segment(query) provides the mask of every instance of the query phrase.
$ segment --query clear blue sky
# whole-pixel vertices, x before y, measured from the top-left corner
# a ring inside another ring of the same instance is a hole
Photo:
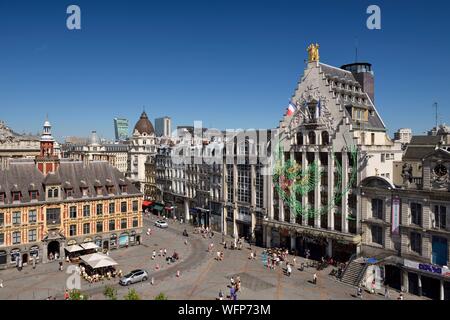
[[[359,59],[372,63],[375,71],[376,105],[391,134],[399,127],[411,127],[417,135],[434,125],[433,101],[439,102],[441,120],[450,124],[450,5],[448,1],[373,1],[357,0],[335,1],[216,0],[202,1],[124,1],[76,0],[36,1],[0,0],[0,117],[18,132],[35,132],[39,130],[48,112],[56,137],[73,135],[86,136],[93,129],[105,137],[113,137],[113,117],[127,117],[133,127],[144,106],[151,119],[168,114],[175,124],[192,124],[194,120],[202,120],[205,126],[220,128],[268,128],[277,126],[304,67],[305,49],[310,42],[320,42],[321,61],[336,66],[355,61],[355,39],[358,39]],[[66,7],[71,4],[80,5],[82,15],[82,31],[69,31],[66,27]],[[366,9],[371,3],[381,6],[382,30],[367,30],[366,25]]]

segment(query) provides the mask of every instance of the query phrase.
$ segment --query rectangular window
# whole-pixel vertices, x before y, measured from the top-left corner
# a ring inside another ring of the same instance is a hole
[[[0,233],[0,245],[4,245],[4,233]]]
[[[15,225],[17,225],[21,223],[21,212],[13,212],[12,215],[12,223]]]
[[[103,204],[97,204],[96,209],[98,217],[99,216],[103,215]]]
[[[115,202],[111,202],[110,204],[109,202],[109,214],[114,214],[116,210],[115,209]]]
[[[69,209],[69,215],[70,219],[76,219],[77,217],[77,207],[75,206],[71,206]]]
[[[434,227],[438,229],[445,229],[446,227],[446,207],[444,206],[435,205],[434,216]]]
[[[132,203],[133,212],[138,212],[138,200],[134,200]]]
[[[121,213],[126,213],[127,211],[127,202],[121,202]]]
[[[83,234],[85,234],[85,235],[90,233],[90,223],[84,223],[83,226]]]
[[[36,210],[29,210],[28,215],[28,222],[31,223],[36,223],[37,221],[37,214]]]
[[[410,207],[411,209],[411,223],[418,226],[422,226],[422,205],[418,203],[411,203]]]
[[[126,229],[127,227],[127,219],[121,219],[121,229]]]
[[[96,232],[99,233],[103,232],[103,223],[102,221],[98,221],[96,224]]]
[[[12,195],[14,203],[16,201],[20,201],[20,192],[13,192]]]
[[[111,231],[115,230],[115,220],[109,220],[109,231]]]
[[[385,154],[381,154],[381,162],[384,163],[385,161]]]
[[[373,133],[371,133],[371,145],[375,145],[375,134]]]
[[[35,242],[37,239],[37,230],[35,229],[33,229],[28,231],[28,241],[31,242]]]
[[[83,208],[83,217],[89,217],[90,215],[90,205],[84,205]]]
[[[73,189],[66,189],[66,196],[69,197],[73,197]]]
[[[69,230],[70,237],[71,236],[76,236],[77,230],[77,226],[75,225],[70,225]]]
[[[421,254],[422,250],[422,238],[420,233],[412,232],[411,231],[410,238],[411,251],[416,253]]]
[[[60,222],[60,208],[47,208],[46,211],[47,224],[59,224]]]
[[[138,219],[139,218],[135,217],[133,219],[133,226],[134,228],[138,227],[139,223]]]
[[[372,199],[372,217],[378,219],[383,219],[383,200],[379,199]]]
[[[4,213],[1,213],[0,211],[0,226],[1,228],[4,224]]]
[[[22,243],[21,242],[21,233],[18,231],[16,231],[12,233],[12,241],[14,245]]]
[[[37,200],[38,192],[36,191],[30,191],[30,200]]]

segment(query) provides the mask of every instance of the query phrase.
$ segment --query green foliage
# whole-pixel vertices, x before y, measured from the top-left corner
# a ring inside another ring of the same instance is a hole
[[[129,289],[128,293],[124,296],[124,299],[127,300],[141,300],[140,296],[139,295],[136,291],[135,289]]]
[[[154,300],[168,300],[168,298],[164,293],[160,293],[160,294],[156,296]]]
[[[90,297],[86,294],[83,294],[80,290],[74,289],[69,292],[69,300],[88,300],[89,298]]]
[[[105,297],[106,297],[111,300],[117,300],[117,290],[111,286],[110,287],[109,285],[105,287],[104,292]]]

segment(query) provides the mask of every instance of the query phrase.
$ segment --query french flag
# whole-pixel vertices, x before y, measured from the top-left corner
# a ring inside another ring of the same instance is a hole
[[[287,110],[287,116],[292,116],[292,115],[295,111],[298,108],[291,102],[290,102],[288,107]]]

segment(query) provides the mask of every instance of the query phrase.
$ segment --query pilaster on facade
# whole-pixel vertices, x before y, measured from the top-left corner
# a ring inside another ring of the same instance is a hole
[[[335,180],[335,166],[333,153],[329,151],[328,154],[328,202],[328,210],[327,214],[328,222],[328,229],[330,230],[334,230],[334,226],[335,204],[334,192]]]
[[[314,209],[315,213],[314,218],[314,224],[315,228],[320,228],[321,226],[321,213],[320,215],[321,209],[321,185],[320,172],[321,164],[318,151],[314,151],[314,160],[316,164],[316,170],[315,174],[316,182],[314,188]]]
[[[302,197],[303,216],[302,217],[302,225],[306,226],[307,224],[308,226],[308,214],[305,213],[309,210],[308,205],[308,197],[307,193],[303,192]],[[307,156],[307,152],[304,150],[303,149],[302,156],[302,170],[305,170],[308,166]]]
[[[341,214],[341,219],[342,232],[347,233],[348,233],[348,192],[343,192],[347,188],[348,184],[348,172],[349,174],[348,157],[347,150],[344,148],[342,151],[342,184],[341,188],[342,192]]]
[[[290,214],[290,223],[295,224],[296,222],[296,214],[297,214],[295,210],[296,209],[291,206],[289,206]],[[295,159],[294,151],[292,149],[290,152],[290,159],[291,163],[294,163]],[[293,191],[290,195],[291,199],[291,203],[294,203],[296,200],[296,195]]]

